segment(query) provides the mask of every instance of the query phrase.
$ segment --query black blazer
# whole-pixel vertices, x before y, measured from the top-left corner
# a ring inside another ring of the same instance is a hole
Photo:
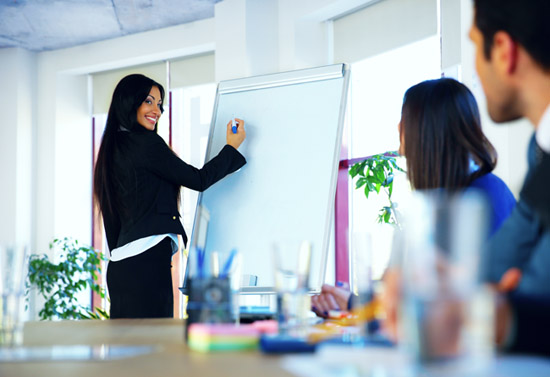
[[[130,132],[119,131],[116,151],[113,158],[113,180],[119,201],[124,209],[120,213],[111,215],[105,210],[103,216],[108,245],[111,250],[143,237],[168,233],[181,234],[185,243],[187,243],[187,237],[180,221],[177,200],[181,186],[202,192],[227,175],[241,168],[246,162],[245,158],[234,148],[228,145],[224,146],[218,155],[210,160],[200,170],[186,163],[176,156],[164,141],[156,132],[144,129]]]

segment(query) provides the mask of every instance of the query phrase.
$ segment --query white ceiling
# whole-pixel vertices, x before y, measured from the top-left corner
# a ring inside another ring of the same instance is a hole
[[[33,51],[43,51],[64,48],[150,30],[186,23],[214,16],[214,4],[222,0],[0,0],[0,48],[19,47]]]

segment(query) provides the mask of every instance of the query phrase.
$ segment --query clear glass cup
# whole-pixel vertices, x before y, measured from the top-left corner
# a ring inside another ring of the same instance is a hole
[[[4,246],[0,245],[0,346],[5,347],[12,347],[21,345],[23,336],[23,323],[22,319],[24,299],[25,284],[28,268],[28,256],[26,247],[12,246]]]
[[[308,320],[311,307],[311,301],[309,293],[309,279],[311,259],[311,244],[306,241],[302,242],[280,241],[273,245],[273,259],[275,282],[275,286],[277,297],[277,316],[279,329],[279,333],[291,336],[300,337],[305,335],[307,330]]]
[[[372,304],[373,298],[373,249],[372,236],[371,232],[363,231],[354,231],[352,235],[351,252],[351,276],[350,287],[353,294],[357,295],[357,300],[354,301],[354,305],[351,309],[358,313],[369,313],[368,306]],[[359,325],[360,329],[358,342],[371,335],[369,329],[368,323],[375,318],[366,318],[363,314],[359,316]]]
[[[370,232],[359,232],[357,231],[352,233],[352,243],[351,254],[352,258],[351,269],[351,286],[354,293],[360,296],[369,296],[372,292],[372,279],[373,261],[372,236]],[[360,303],[367,303],[363,301]]]
[[[480,284],[478,270],[483,245],[487,237],[486,204],[484,198],[475,192],[451,195],[439,191],[415,193],[406,218],[404,252],[401,265],[404,298],[402,303],[401,322],[403,340],[420,369],[437,370],[446,369],[472,376],[488,367],[493,354],[493,303],[491,293]]]

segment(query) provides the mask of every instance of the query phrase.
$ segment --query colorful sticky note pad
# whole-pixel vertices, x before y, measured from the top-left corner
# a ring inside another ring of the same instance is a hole
[[[209,324],[195,323],[190,325],[188,333],[188,345],[193,350],[202,352],[217,351],[229,351],[255,349],[258,344],[260,332],[255,326],[247,325],[221,324]]]

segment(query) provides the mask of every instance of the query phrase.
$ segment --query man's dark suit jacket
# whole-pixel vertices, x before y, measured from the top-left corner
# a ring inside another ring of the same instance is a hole
[[[550,295],[534,295],[514,292],[508,295],[508,301],[510,305],[512,313],[512,322],[511,329],[512,333],[510,341],[505,351],[511,352],[543,354],[550,357],[550,327],[548,323],[550,316]]]
[[[527,276],[527,281],[535,282],[539,285],[538,289],[534,284],[530,287],[520,284],[520,289],[507,296],[513,314],[512,337],[507,351],[525,353],[534,353],[550,355],[550,327],[547,323],[550,319],[550,294],[546,283],[550,278],[550,265],[543,262],[550,260],[550,248],[549,243],[544,241],[549,238],[550,226],[550,155],[540,151],[533,136],[529,149],[530,169],[520,195],[520,201],[524,201],[527,205],[523,207],[532,219],[531,225],[534,237],[530,238],[525,238],[523,242],[517,242],[523,247],[515,251],[519,255],[528,255],[535,263],[525,263],[522,273]],[[524,234],[516,228],[516,234],[512,236],[521,240]],[[532,268],[535,264],[539,269]],[[533,240],[526,243],[525,240]]]
[[[483,279],[490,282],[499,282],[505,272],[513,266],[521,269],[523,276],[516,291],[530,295],[550,295],[550,229],[544,226],[534,206],[528,202],[523,190],[516,206],[509,217],[490,240],[484,258],[482,272]],[[527,174],[525,188],[528,185],[540,165],[534,135],[530,143],[528,153],[529,169]]]
[[[525,199],[534,209],[546,227],[550,229],[550,155],[541,151],[539,154],[540,156],[540,162],[522,191],[522,195]]]
[[[218,155],[210,160],[200,170],[184,162],[176,156],[164,141],[156,132],[143,129],[131,132],[119,131],[117,143],[117,150],[112,161],[114,174],[113,181],[124,211],[114,215],[103,213],[104,223],[109,249],[112,250],[137,239],[153,235],[170,233],[181,234],[185,243],[187,243],[187,237],[181,223],[178,208],[179,190],[181,186],[198,191],[203,191],[221,179],[245,165],[246,160],[236,149],[228,145],[224,146]]]

